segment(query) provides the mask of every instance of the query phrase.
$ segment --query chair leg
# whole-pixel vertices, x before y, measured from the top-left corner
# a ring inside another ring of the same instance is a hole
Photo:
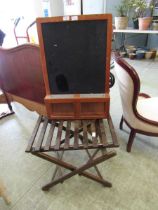
[[[123,128],[123,123],[124,119],[123,121],[123,115],[121,118],[119,127],[121,131]]]
[[[14,111],[13,111],[11,103],[6,93],[2,90],[1,90],[4,96],[5,100],[6,104],[7,102],[8,108],[10,110],[0,113],[0,119],[1,119],[7,116],[14,114]]]
[[[6,189],[4,185],[0,179],[0,197],[2,197],[6,203],[6,204],[10,204],[11,202],[11,200],[7,194]]]
[[[134,129],[131,129],[131,130],[128,142],[127,147],[127,152],[131,152],[132,145],[135,137],[136,133]]]

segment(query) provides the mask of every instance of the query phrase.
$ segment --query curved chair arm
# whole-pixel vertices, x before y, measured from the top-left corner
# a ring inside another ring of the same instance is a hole
[[[149,94],[143,93],[139,93],[138,97],[139,96],[145,98],[150,98],[152,96],[147,95]]]

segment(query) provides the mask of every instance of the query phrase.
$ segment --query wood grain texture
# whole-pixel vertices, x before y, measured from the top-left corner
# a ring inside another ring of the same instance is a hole
[[[105,126],[102,119],[92,120],[65,120],[67,121],[60,120],[54,121],[56,120],[50,120],[46,117],[41,117],[43,118],[39,118],[36,125],[27,147],[26,152],[36,152],[70,150],[90,149],[99,148],[106,148],[117,147],[119,146],[115,132],[114,128],[112,125],[112,121],[111,117],[105,120]],[[42,124],[42,128],[40,130],[40,123]],[[43,142],[44,136],[47,140]],[[109,138],[105,137],[108,133]],[[40,134],[39,136],[36,134]]]
[[[0,65],[0,87],[6,92],[25,99],[44,104],[45,90],[42,72],[42,70],[40,58],[39,46],[38,45],[28,44],[23,44],[25,45],[20,45],[16,47],[8,49],[0,48],[0,56],[1,60]]]

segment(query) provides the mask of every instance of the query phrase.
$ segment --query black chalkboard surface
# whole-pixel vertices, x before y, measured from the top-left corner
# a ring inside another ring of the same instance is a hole
[[[83,21],[76,21],[50,22],[42,23],[41,26],[46,62],[50,90],[51,94],[59,94],[96,93],[105,93],[105,81],[106,57],[107,35],[107,20],[85,20]]]

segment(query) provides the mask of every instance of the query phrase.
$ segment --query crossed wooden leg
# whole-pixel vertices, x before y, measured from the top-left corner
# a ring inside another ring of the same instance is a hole
[[[56,158],[44,153],[45,152],[32,152],[32,154],[48,161],[54,163],[59,166],[63,167],[70,170],[71,172],[65,175],[60,175],[62,176],[55,180],[54,179],[58,169],[56,168],[53,178],[50,183],[49,183],[42,187],[42,190],[46,191],[47,190],[59,183],[61,183],[67,179],[70,178],[75,175],[81,175],[86,177],[92,180],[102,184],[104,186],[108,187],[112,187],[112,184],[109,182],[103,179],[96,165],[102,162],[111,158],[116,155],[116,153],[115,151],[107,152],[104,154],[100,155],[100,156],[95,158],[96,155],[100,149],[96,149],[92,156],[87,149],[87,153],[89,157],[89,159],[86,164],[83,165],[79,167],[77,167],[73,165],[62,160],[63,153],[60,157]],[[95,166],[98,176],[92,174],[84,171],[90,168]],[[63,152],[64,154],[64,151]]]

